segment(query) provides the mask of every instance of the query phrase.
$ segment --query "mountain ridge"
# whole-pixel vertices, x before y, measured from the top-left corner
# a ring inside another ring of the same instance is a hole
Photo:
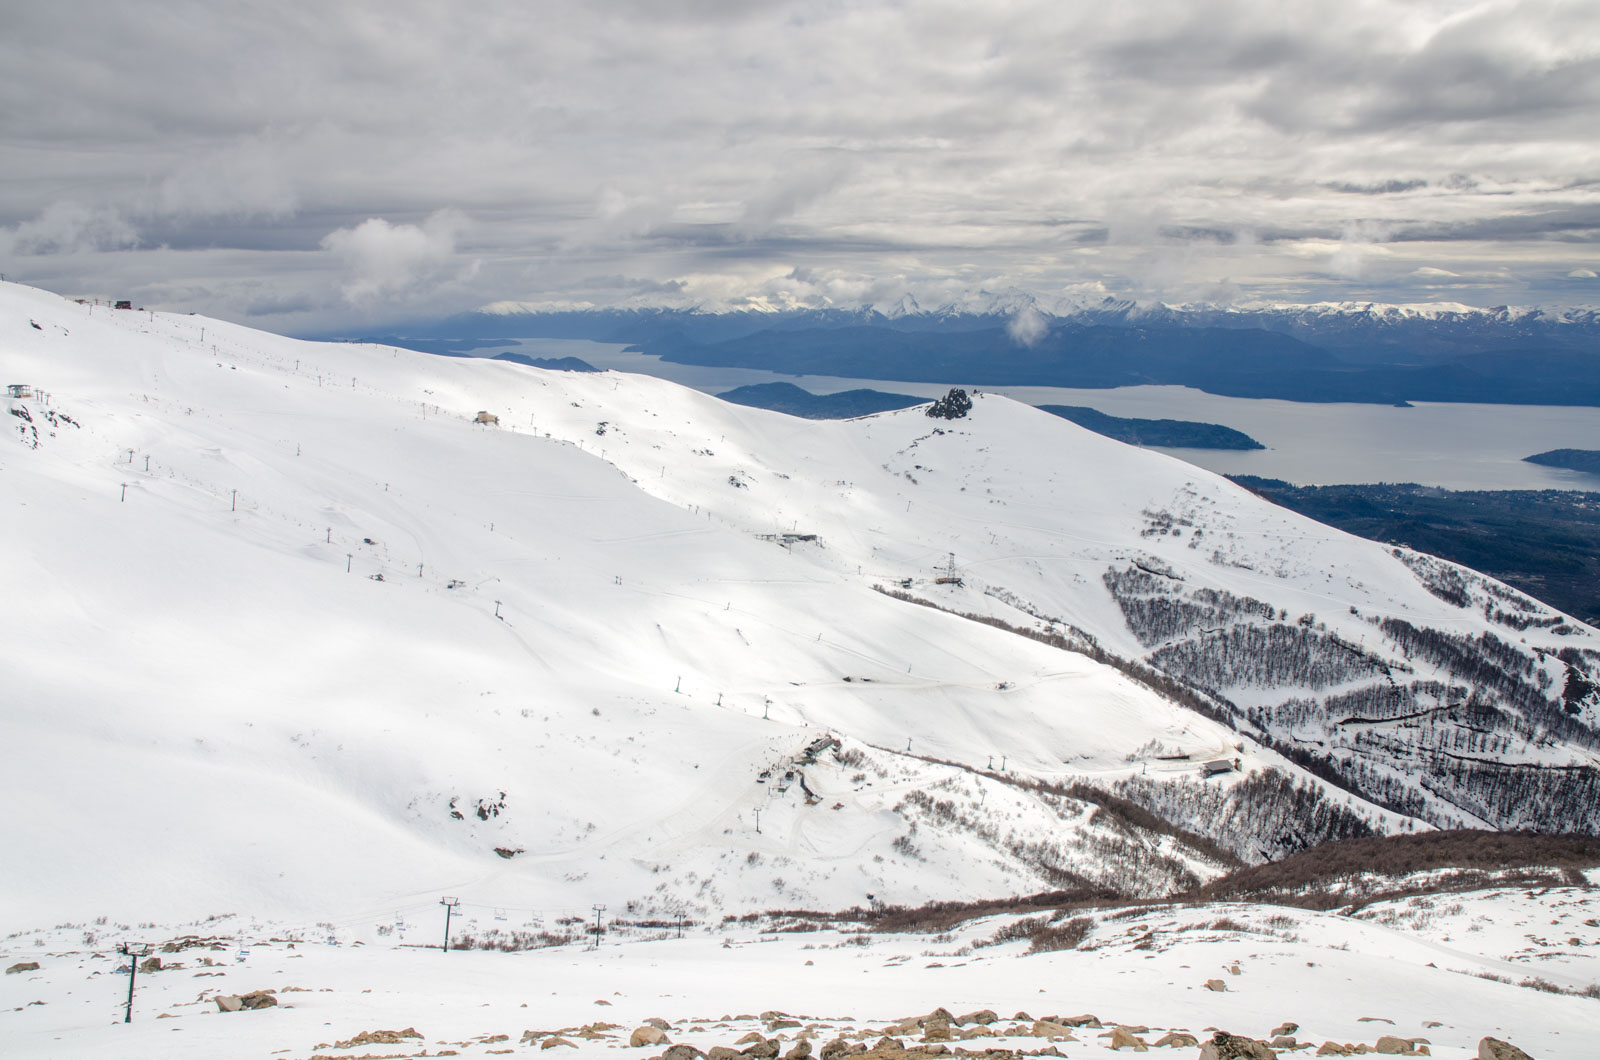
[[[0,305],[8,369],[48,397],[13,398],[15,432],[0,465],[15,499],[0,527],[20,608],[2,619],[12,704],[2,713],[9,847],[49,872],[6,883],[7,906],[67,910],[139,899],[189,909],[214,894],[262,911],[383,906],[395,894],[455,887],[491,902],[536,890],[547,907],[634,903],[640,913],[980,897],[1084,881],[1153,896],[1222,871],[1175,835],[1127,834],[1097,818],[1092,799],[1036,784],[1087,782],[1257,860],[1311,845],[1353,820],[1380,832],[1473,824],[1593,827],[1584,800],[1600,697],[1561,700],[1559,679],[1595,670],[1594,631],[1468,570],[1346,537],[1174,458],[1130,448],[1008,399],[980,393],[965,418],[938,421],[913,408],[852,421],[802,423],[639,376],[558,372],[360,344],[308,344],[192,317],[87,307],[4,285]],[[149,820],[171,837],[159,864],[139,856]],[[108,856],[130,867],[114,888],[91,870]],[[1203,781],[1202,764],[1237,760],[1241,771]],[[892,598],[905,585],[937,610]],[[841,744],[806,757],[824,733]]]

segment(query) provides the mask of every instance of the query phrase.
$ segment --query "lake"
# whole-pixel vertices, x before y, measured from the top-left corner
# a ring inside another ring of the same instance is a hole
[[[1087,406],[1113,416],[1194,420],[1221,424],[1245,432],[1268,448],[1256,451],[1160,449],[1216,473],[1260,475],[1306,485],[1388,482],[1413,482],[1453,489],[1554,489],[1600,491],[1600,476],[1524,463],[1524,456],[1557,448],[1600,448],[1600,408],[1434,403],[1405,408],[1365,404],[1318,404],[1216,396],[1179,386],[1144,386],[1098,390],[1045,387],[979,387],[1032,405],[1053,404]],[[790,382],[818,394],[865,388],[930,398],[942,395],[952,384],[907,383],[822,376],[793,376],[759,370],[672,364],[650,355],[626,352],[624,346],[580,340],[525,339],[516,349],[532,357],[576,356],[597,367],[652,375],[713,394],[755,383]]]

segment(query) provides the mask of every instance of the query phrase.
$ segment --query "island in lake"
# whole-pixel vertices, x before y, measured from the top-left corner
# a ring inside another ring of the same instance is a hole
[[[857,389],[822,395],[813,394],[796,385],[784,381],[743,386],[717,395],[722,400],[737,404],[770,410],[808,419],[846,419],[928,403],[930,399],[867,389]]]
[[[1113,417],[1088,407],[1045,405],[1039,409],[1072,421],[1090,430],[1125,443],[1162,447],[1240,450],[1264,449],[1263,445],[1246,434],[1224,426],[1200,422]],[[811,419],[845,419],[928,403],[926,398],[862,388],[817,396],[791,383],[775,382],[740,387],[717,395],[725,401]]]
[[[1201,422],[1166,419],[1148,419],[1115,417],[1087,407],[1054,405],[1042,405],[1042,410],[1067,419],[1095,432],[1129,444],[1163,447],[1232,450],[1256,450],[1265,448],[1261,443],[1244,433],[1225,426]]]
[[[1557,449],[1525,457],[1523,461],[1540,465],[1568,469],[1596,475],[1600,475],[1600,450],[1568,449]]]

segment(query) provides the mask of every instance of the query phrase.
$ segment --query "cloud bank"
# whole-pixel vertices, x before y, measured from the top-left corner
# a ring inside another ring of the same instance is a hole
[[[1232,292],[1249,301],[1357,300],[1570,303],[1595,297],[1586,273],[1600,265],[1600,9],[1590,2],[1220,1],[1203,5],[1164,0],[1127,7],[1003,0],[994,3],[668,0],[603,5],[486,0],[469,8],[410,0],[375,7],[290,0],[265,7],[165,0],[90,3],[15,5],[0,41],[0,137],[8,180],[0,183],[0,269],[63,293],[127,296],[293,330],[455,310],[495,301],[574,304],[811,305],[958,301],[977,291],[1025,291],[1048,309],[1091,292],[1181,302]]]

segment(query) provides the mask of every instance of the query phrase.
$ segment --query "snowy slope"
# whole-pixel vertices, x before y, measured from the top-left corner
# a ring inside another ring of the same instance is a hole
[[[0,535],[9,604],[1,620],[0,780],[6,847],[25,870],[0,879],[6,924],[105,914],[132,920],[231,912],[306,917],[394,907],[442,893],[556,911],[602,902],[647,914],[892,903],[1034,891],[1084,881],[1155,894],[1220,867],[1171,837],[1114,828],[1085,800],[1017,787],[1016,778],[1134,784],[1149,805],[1196,784],[1197,762],[1218,757],[1302,775],[1257,739],[1318,747],[1427,820],[1492,819],[1498,802],[1469,812],[1416,784],[1422,741],[1487,727],[1528,763],[1585,764],[1595,704],[1534,712],[1521,688],[1475,690],[1472,717],[1454,719],[1448,665],[1417,663],[1373,619],[1479,638],[1488,601],[1540,622],[1511,634],[1523,684],[1559,693],[1565,665],[1545,650],[1593,644],[1593,632],[1463,574],[1468,607],[1441,598],[1435,568],[1294,516],[1186,463],[1125,446],[1005,399],[981,395],[970,418],[939,422],[914,409],[843,423],[797,421],[638,376],[562,373],[369,346],[301,343],[201,318],[104,309],[0,286],[0,366],[49,396],[14,400],[13,441],[0,447]],[[878,586],[1171,672],[1215,693],[1203,703],[1243,735],[1082,654],[885,595]],[[1305,667],[1261,676],[1234,664],[1217,683],[1192,679],[1182,653],[1237,628],[1231,660],[1261,658],[1250,636],[1292,637]],[[1378,705],[1399,716],[1432,694],[1443,721],[1336,724],[1328,697],[1404,685],[1411,700]],[[1381,829],[1410,823],[1339,793],[1351,813]],[[798,768],[794,760],[824,732],[843,745]],[[1176,613],[1155,638],[1138,616]],[[952,556],[962,585],[937,584]]]

